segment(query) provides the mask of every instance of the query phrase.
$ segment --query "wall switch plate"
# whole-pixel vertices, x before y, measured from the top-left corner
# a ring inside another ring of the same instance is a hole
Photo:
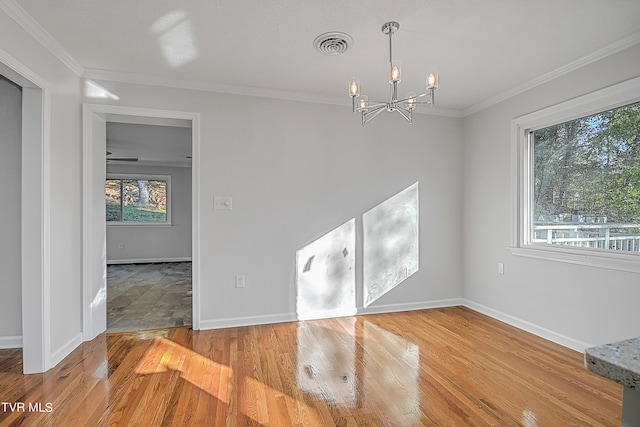
[[[502,263],[498,263],[497,269],[497,273],[501,275],[504,275],[504,264]]]
[[[232,208],[232,197],[214,197],[214,210],[231,210]]]
[[[238,288],[244,288],[245,286],[245,276],[243,275],[236,275],[235,278],[235,287]]]

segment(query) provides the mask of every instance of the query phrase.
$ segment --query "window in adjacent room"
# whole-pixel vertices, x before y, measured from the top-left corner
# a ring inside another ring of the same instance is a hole
[[[159,224],[170,225],[170,176],[109,175],[106,180],[105,190],[106,200],[106,220],[108,225],[142,225]]]
[[[640,270],[640,181],[640,79],[633,80],[514,120],[513,175],[514,188],[513,197],[512,250],[516,254],[631,270]]]

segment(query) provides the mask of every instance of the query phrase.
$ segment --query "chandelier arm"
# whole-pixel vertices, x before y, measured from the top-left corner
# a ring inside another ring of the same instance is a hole
[[[416,99],[424,97],[430,95],[427,93],[423,93],[412,97],[409,97],[395,101],[398,103],[405,102],[411,99]]]
[[[366,112],[362,111],[362,124],[363,126],[370,121],[379,115],[381,112],[386,111],[386,105],[382,105]]]
[[[387,103],[385,102],[373,101],[373,104],[371,101],[368,105],[368,108],[369,110],[376,109],[380,107],[386,107],[387,105]]]
[[[410,124],[412,124],[412,112],[411,110],[400,106],[396,106],[396,111],[402,115],[409,123]]]

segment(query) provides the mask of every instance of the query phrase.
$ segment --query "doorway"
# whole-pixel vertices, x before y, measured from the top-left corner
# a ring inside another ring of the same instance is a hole
[[[0,302],[0,349],[21,347],[22,320],[21,311],[21,231],[22,227],[21,210],[21,195],[22,105],[22,87],[11,80],[0,74],[0,186],[3,203],[3,219],[0,223],[0,269],[2,276],[0,283],[0,291],[2,295]]]
[[[192,218],[191,204],[192,166],[192,123],[186,120],[167,124],[133,123],[136,118],[124,117],[117,120],[106,120],[106,245],[107,267],[107,332],[163,328],[192,324],[192,279],[191,248]]]
[[[48,139],[49,133],[51,94],[50,85],[40,77],[4,51],[0,50],[0,74],[22,87],[21,172],[20,183],[21,187],[20,240],[20,260],[21,268],[20,281],[22,314],[20,343],[22,348],[23,370],[25,374],[44,372],[52,366],[50,342],[50,279],[49,275],[50,263],[50,248],[49,244],[50,226],[50,183],[49,174],[50,160]],[[24,315],[28,309],[29,315]]]
[[[107,175],[106,160],[107,123],[111,122],[170,126],[177,124],[184,126],[186,122],[191,130],[191,248],[192,278],[192,324],[194,329],[199,329],[199,224],[198,220],[199,190],[199,115],[195,113],[104,105],[84,104],[83,109],[83,196],[83,241],[84,245],[83,258],[83,288],[84,292],[83,309],[83,326],[84,340],[90,340],[107,329],[107,257],[105,181]]]

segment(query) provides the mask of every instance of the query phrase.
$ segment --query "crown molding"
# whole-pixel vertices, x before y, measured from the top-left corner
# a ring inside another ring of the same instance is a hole
[[[542,75],[528,82],[526,82],[485,100],[471,106],[462,111],[462,116],[465,117],[478,112],[536,87],[560,77],[606,57],[614,54],[640,43],[640,31],[631,34],[613,43],[596,50],[585,56],[552,71]]]
[[[341,106],[351,108],[350,100],[342,98],[297,92],[252,87],[236,85],[227,85],[194,80],[167,78],[154,75],[99,69],[85,68],[82,77],[89,80],[108,81],[130,84],[134,84],[175,88],[245,96],[320,104]],[[414,111],[414,113],[462,118],[461,110],[438,108],[429,108],[429,110]]]
[[[134,84],[168,87],[256,97],[341,106],[347,106],[348,102],[341,98],[321,95],[235,85],[228,85],[192,80],[167,78],[151,75],[119,71],[85,68],[29,14],[13,0],[0,0],[0,8],[25,30],[78,76],[84,78]],[[631,34],[613,43],[596,50],[587,55],[529,81],[461,110],[441,108],[417,109],[413,113],[460,118],[471,115],[592,63],[640,43],[640,31]]]
[[[84,68],[79,62],[75,60],[67,50],[42,27],[38,22],[13,0],[0,0],[0,8],[44,47],[75,73],[79,78],[84,73]]]

